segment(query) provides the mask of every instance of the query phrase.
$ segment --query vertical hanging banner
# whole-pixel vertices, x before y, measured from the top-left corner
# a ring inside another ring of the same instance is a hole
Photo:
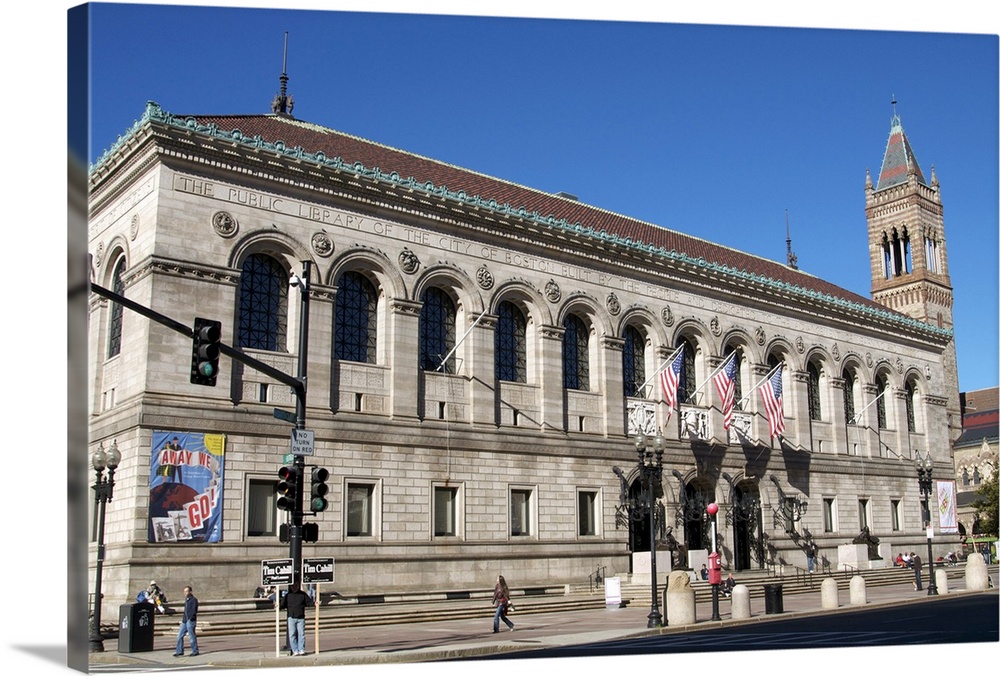
[[[955,499],[956,487],[955,481],[936,481],[936,487],[940,532],[946,534],[958,533],[957,512]]]
[[[222,521],[225,435],[170,431],[154,431],[152,437],[148,534],[148,542],[222,542]]]

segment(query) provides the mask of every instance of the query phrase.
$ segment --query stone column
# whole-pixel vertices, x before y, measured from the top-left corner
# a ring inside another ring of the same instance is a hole
[[[833,444],[832,453],[848,455],[850,450],[845,418],[844,395],[845,379],[837,377],[828,378],[830,385],[830,401],[829,412],[833,435]]]
[[[562,359],[562,341],[565,330],[560,326],[544,325],[539,328],[540,364],[536,371],[539,375],[540,388],[541,430],[545,432],[562,432],[566,430]]]
[[[624,339],[609,336],[602,336],[600,343],[601,360],[600,369],[604,392],[602,407],[605,436],[618,438],[626,434],[626,420],[623,375],[623,355]]]
[[[390,390],[392,418],[396,419],[417,418],[422,394],[419,390],[419,319],[422,303],[403,300],[394,300],[392,307],[392,324],[389,334],[391,342],[388,351],[391,361]]]
[[[473,425],[496,425],[498,421],[497,417],[498,385],[495,376],[495,334],[497,318],[495,315],[484,315],[471,331],[467,340],[471,343],[465,351],[469,365],[466,374],[469,378],[470,419]],[[475,317],[469,319],[475,322]]]

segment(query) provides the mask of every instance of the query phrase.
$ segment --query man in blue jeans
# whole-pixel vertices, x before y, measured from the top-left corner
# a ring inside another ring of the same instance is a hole
[[[184,611],[177,638],[176,650],[174,656],[179,657],[184,655],[184,636],[188,633],[191,646],[191,655],[195,656],[199,654],[196,633],[196,623],[198,608],[198,600],[193,594],[193,590],[189,585],[184,588],[185,599],[184,606]]]
[[[287,610],[287,627],[288,647],[290,656],[298,656],[305,655],[305,608],[313,606],[313,599],[295,583],[284,597],[280,601],[280,607]]]

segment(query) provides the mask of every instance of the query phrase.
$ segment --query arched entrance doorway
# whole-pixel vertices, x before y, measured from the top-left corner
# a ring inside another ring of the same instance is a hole
[[[755,482],[745,481],[733,487],[732,504],[727,515],[727,523],[732,529],[733,568],[738,571],[752,568],[755,561],[760,567],[762,559],[762,525],[761,521],[759,491]]]
[[[710,529],[708,525],[706,508],[714,499],[714,492],[711,485],[707,481],[696,479],[684,484],[681,507],[678,512],[678,523],[683,526],[684,536],[684,544],[687,551],[706,550],[711,547],[710,538]]]

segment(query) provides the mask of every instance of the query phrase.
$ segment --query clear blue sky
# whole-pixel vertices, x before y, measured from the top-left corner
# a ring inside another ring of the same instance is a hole
[[[477,17],[248,8],[96,4],[93,15],[91,161],[139,118],[148,99],[177,114],[267,113],[281,75],[285,30],[288,34],[287,72],[298,118],[547,191],[568,191],[588,203],[779,261],[786,260],[786,210],[800,269],[867,296],[871,290],[863,189],[866,168],[877,178],[890,127],[892,97],[925,175],[935,166],[941,186],[953,287],[961,389],[976,389],[998,385],[998,160],[998,57],[996,36],[790,27],[742,27],[627,21]]]

